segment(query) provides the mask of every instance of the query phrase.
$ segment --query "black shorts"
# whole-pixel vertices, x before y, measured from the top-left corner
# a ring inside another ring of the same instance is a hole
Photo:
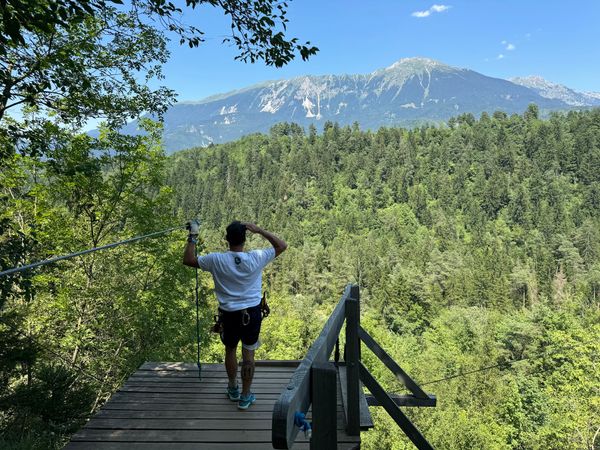
[[[258,346],[258,340],[260,332],[262,319],[260,304],[256,306],[238,311],[225,311],[219,308],[219,312],[223,326],[223,331],[221,335],[221,339],[224,345],[228,347],[233,348],[237,346],[240,339],[244,347],[254,351]]]

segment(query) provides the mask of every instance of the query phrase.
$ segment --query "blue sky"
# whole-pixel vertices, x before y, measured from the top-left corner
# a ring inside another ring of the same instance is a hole
[[[185,14],[184,20],[197,26],[206,32],[207,40],[200,48],[194,49],[179,46],[175,39],[170,46],[172,56],[165,68],[166,79],[162,82],[179,93],[179,100],[198,100],[207,96],[240,88],[263,81],[308,74],[367,73],[390,65],[401,58],[416,56],[428,57],[454,66],[469,68],[490,76],[505,78],[516,76],[538,75],[581,91],[600,91],[600,0],[571,1],[561,0],[439,0],[433,1],[411,0],[293,0],[289,6],[289,36],[297,36],[302,42],[309,40],[321,50],[307,62],[295,61],[282,69],[270,68],[260,63],[250,64],[234,61],[235,49],[221,43],[229,27],[227,19],[213,9],[205,8]]]
[[[490,76],[505,78],[516,76],[539,75],[550,81],[583,91],[600,91],[600,0],[462,0],[458,1],[386,0],[292,0],[289,5],[288,35],[298,37],[302,42],[309,40],[321,50],[307,62],[298,60],[281,69],[266,67],[262,63],[246,64],[233,60],[236,50],[220,42],[229,29],[227,19],[213,9],[205,8],[186,14],[184,20],[197,26],[206,32],[207,40],[200,48],[190,49],[171,42],[171,59],[165,68],[165,84],[177,91],[180,100],[198,100],[207,96],[240,88],[263,81],[305,75],[368,73],[390,65],[401,58],[416,56],[432,58],[453,66],[469,68]]]

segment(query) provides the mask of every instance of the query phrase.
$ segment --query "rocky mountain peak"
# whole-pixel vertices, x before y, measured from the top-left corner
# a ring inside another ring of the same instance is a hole
[[[419,57],[412,57],[408,58],[402,58],[381,71],[400,71],[417,73],[419,72],[430,71],[436,69],[455,69],[450,66],[429,58]]]

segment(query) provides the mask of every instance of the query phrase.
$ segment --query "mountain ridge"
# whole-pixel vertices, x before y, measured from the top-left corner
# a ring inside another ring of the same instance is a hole
[[[187,148],[231,141],[250,133],[267,132],[275,124],[281,122],[295,122],[302,126],[321,125],[328,120],[347,126],[357,121],[364,129],[374,129],[384,126],[411,126],[427,123],[441,123],[456,115],[463,113],[479,114],[499,110],[508,113],[522,113],[530,103],[536,103],[542,111],[567,110],[576,107],[600,106],[600,94],[584,94],[542,79],[516,78],[512,81],[487,76],[467,68],[457,68],[429,58],[414,57],[401,59],[386,67],[366,74],[318,75],[304,75],[296,77],[262,82],[240,89],[207,97],[198,101],[180,102],[168,110],[164,118],[164,145],[167,153]],[[125,129],[125,133],[136,133],[136,123],[131,123]]]

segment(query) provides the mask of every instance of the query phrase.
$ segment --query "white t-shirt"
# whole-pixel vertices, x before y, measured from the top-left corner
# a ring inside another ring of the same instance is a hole
[[[253,250],[249,252],[236,252],[230,251],[223,253],[212,253],[197,257],[199,268],[212,274],[214,280],[215,292],[221,308],[226,311],[235,311],[255,306],[261,303],[262,277],[262,269],[275,258],[275,249],[271,247],[267,249]]]

